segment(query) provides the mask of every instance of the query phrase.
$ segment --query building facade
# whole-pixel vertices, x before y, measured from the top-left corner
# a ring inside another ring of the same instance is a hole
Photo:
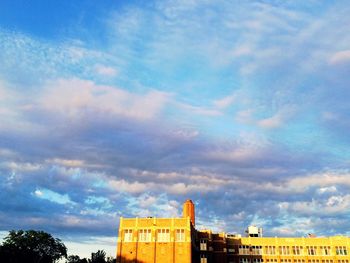
[[[184,204],[183,209],[183,218],[155,218],[151,217],[145,218],[120,218],[120,222],[117,249],[117,262],[120,263],[168,263],[188,263],[195,262],[195,254],[192,253],[195,249],[196,231],[194,227],[195,221],[194,205],[191,200],[187,200]]]
[[[121,218],[120,222],[117,249],[117,263],[224,263],[321,263],[350,263],[349,251],[350,247],[350,238],[342,236],[326,237],[304,237],[296,238],[262,237],[262,230],[255,227],[248,228],[246,237],[224,233],[214,233],[210,230],[195,230],[195,213],[194,206],[191,200],[187,200],[184,204],[182,218]]]

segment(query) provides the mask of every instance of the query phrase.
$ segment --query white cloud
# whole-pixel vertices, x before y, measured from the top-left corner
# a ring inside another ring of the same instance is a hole
[[[350,50],[342,50],[344,51],[339,51],[335,53],[330,57],[329,62],[329,63],[333,65],[345,63],[349,63],[350,61]]]
[[[2,83],[4,82],[0,80],[0,101],[3,101],[8,100],[9,96],[9,91],[10,93],[9,89],[7,89],[4,83]]]
[[[188,139],[192,139],[198,137],[199,133],[199,131],[198,130],[180,129],[177,129],[169,131],[169,134],[175,137],[176,138],[187,140]]]
[[[166,181],[162,182],[161,180],[162,176],[158,177],[160,178],[147,182],[142,182],[136,181],[130,182],[126,180],[122,179],[118,180],[114,179],[110,179],[108,182],[108,187],[112,190],[116,190],[132,194],[139,194],[144,193],[149,191],[156,192],[166,192],[171,194],[180,195],[195,193],[211,192],[215,192],[221,186],[228,183],[227,181],[223,181],[212,179],[213,180],[208,179],[202,180],[196,180],[196,178],[190,178],[185,182],[173,182],[171,183]],[[147,199],[143,202],[152,202],[152,199]],[[185,179],[185,176],[181,177]]]
[[[258,121],[257,120],[257,125],[263,128],[271,129],[276,128],[278,128],[284,125],[287,120],[292,117],[292,116],[295,112],[296,107],[292,106],[285,106],[272,116],[268,118],[262,119]]]
[[[236,113],[235,120],[241,123],[247,124],[251,124],[254,120],[253,121],[253,116],[254,110],[252,109],[244,109],[246,110],[241,110]]]
[[[261,158],[264,151],[264,148],[257,145],[240,145],[236,146],[232,146],[231,148],[211,150],[210,152],[205,153],[205,157],[206,156],[211,159],[228,161],[241,162],[252,161]]]
[[[317,174],[313,174],[302,177],[297,177],[289,180],[286,185],[286,189],[288,189],[300,192],[304,192],[308,189],[314,186],[321,187],[330,187],[338,185],[349,187],[350,187],[350,179],[349,181],[350,174],[340,171],[339,172],[335,171],[333,172],[329,172]]]
[[[41,169],[42,169],[42,165],[38,163],[22,162],[11,161],[9,162],[4,162],[3,165],[8,168],[14,171],[19,172],[30,172],[37,171]]]
[[[155,196],[146,195],[144,196],[141,197],[143,198],[139,198],[139,206],[143,208],[145,208],[149,207],[153,205],[157,202],[157,198]]]
[[[111,179],[108,183],[108,187],[112,190],[117,190],[123,192],[134,194],[138,194],[146,192],[150,190],[152,190],[157,189],[155,184],[153,183],[143,183],[135,181],[136,182],[129,182],[125,180],[121,179],[122,180]]]
[[[17,93],[11,90],[10,86],[0,79],[0,119],[2,120],[0,123],[0,127],[5,124],[7,120],[10,120],[18,118],[18,112],[14,109],[18,107],[19,106],[15,104],[18,103],[18,98],[20,98],[20,94]]]
[[[250,55],[253,53],[253,49],[248,45],[240,45],[242,46],[237,46],[232,52],[232,56],[237,57],[245,56]]]
[[[313,231],[314,224],[311,218],[303,217],[296,217],[290,216],[286,219],[285,219],[283,225],[273,227],[267,231],[272,232],[277,236],[294,236],[298,234],[306,235],[311,232],[311,233],[315,231]]]
[[[269,181],[263,182],[258,185],[253,182],[248,181],[244,183],[249,184],[249,188],[254,189],[258,191],[271,193],[286,194],[290,195],[293,194],[303,195],[308,191],[313,191],[312,189],[319,194],[331,193],[335,192],[338,186],[349,188],[350,186],[349,174],[339,171],[330,172],[317,174],[309,174],[302,176],[294,177],[281,181],[275,181],[277,182]],[[307,207],[307,202],[303,202],[298,204],[298,205]]]
[[[327,187],[322,187],[318,189],[318,193],[322,194],[327,193],[332,193],[337,192],[337,187],[335,186],[331,186]]]
[[[177,195],[187,195],[191,193],[203,193],[214,192],[219,188],[216,186],[214,186],[206,184],[201,183],[201,184],[180,183],[179,183],[174,183],[176,184],[167,185],[163,185],[163,189],[168,191],[169,193]]]
[[[258,125],[263,128],[267,128],[271,129],[272,128],[276,128],[280,127],[283,123],[283,116],[282,116],[278,113],[271,117],[264,119],[258,121]]]
[[[16,156],[16,152],[12,150],[4,148],[0,148],[0,156],[3,157],[14,157]]]
[[[236,96],[234,95],[230,95],[228,96],[227,96],[221,99],[217,100],[214,101],[214,106],[215,106],[220,109],[223,109],[228,107],[233,103],[235,102],[236,98]]]
[[[115,68],[99,64],[95,66],[95,68],[96,72],[100,75],[109,77],[113,77],[117,76],[118,72]]]
[[[80,167],[85,166],[85,162],[82,160],[71,160],[67,159],[53,158],[55,159],[50,159],[46,160],[47,163],[59,165],[63,166],[74,167]]]
[[[78,117],[88,113],[98,112],[99,113],[117,115],[129,118],[143,120],[150,119],[159,114],[165,104],[169,99],[169,94],[153,90],[150,91],[144,95],[135,94],[116,87],[96,85],[94,82],[80,79],[58,79],[60,80],[50,82],[43,95],[40,99],[40,104],[48,111],[55,111],[70,117]]]
[[[38,197],[41,197],[43,194],[43,192],[39,190],[35,190],[34,194]]]
[[[43,189],[36,189],[33,194],[37,197],[43,199],[48,200],[55,203],[62,204],[75,204],[75,203],[71,201],[69,196],[66,194],[61,194],[56,192],[49,189],[41,188]]]
[[[332,196],[325,200],[314,199],[311,201],[307,201],[291,202],[288,206],[291,212],[306,215],[312,216],[323,215],[328,215],[328,216],[336,214],[338,215],[346,212],[350,210],[350,195],[345,195],[341,196],[337,194],[336,196]]]
[[[175,105],[181,109],[183,109],[186,111],[191,112],[191,113],[205,116],[209,116],[213,117],[214,116],[218,116],[223,114],[222,112],[214,108],[210,108],[199,106],[194,106],[189,104],[181,103],[175,103]]]

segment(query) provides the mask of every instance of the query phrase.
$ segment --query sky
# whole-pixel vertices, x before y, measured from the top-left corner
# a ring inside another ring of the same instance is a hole
[[[158,0],[140,1],[107,0],[103,1],[1,0],[0,8],[0,237],[13,229],[29,229],[44,230],[61,239],[68,247],[68,253],[86,256],[101,248],[114,257],[119,217],[179,217],[184,200],[192,199],[196,206],[196,227],[243,234],[247,226],[253,224],[264,228],[266,236],[303,236],[314,232],[317,236],[350,235],[350,102],[350,5],[348,1],[292,1]]]

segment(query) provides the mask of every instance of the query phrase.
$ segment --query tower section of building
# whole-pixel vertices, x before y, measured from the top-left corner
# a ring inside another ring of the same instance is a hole
[[[189,217],[191,222],[192,222],[193,226],[195,226],[195,208],[194,204],[191,199],[190,201],[188,198],[183,205],[183,217],[185,218]]]

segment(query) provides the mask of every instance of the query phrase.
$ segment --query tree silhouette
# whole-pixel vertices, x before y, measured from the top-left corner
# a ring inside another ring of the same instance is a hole
[[[80,257],[77,255],[70,255],[69,257],[68,255],[67,262],[68,263],[80,263],[81,261]]]
[[[99,250],[95,253],[92,253],[91,256],[91,260],[89,260],[89,263],[106,263],[105,258],[106,254],[104,250]]]
[[[107,263],[116,263],[116,259],[112,257],[107,257],[106,262]]]
[[[25,231],[21,230],[17,231],[11,230],[3,243],[0,247],[0,262],[5,263],[20,263],[24,262],[29,263],[52,263],[58,260],[63,257],[67,257],[67,250],[64,244],[58,239],[53,237],[49,234],[43,231],[39,231],[31,230]]]
[[[88,260],[86,258],[82,258],[82,259],[77,255],[71,255],[69,256],[68,257],[66,263],[88,263]]]

